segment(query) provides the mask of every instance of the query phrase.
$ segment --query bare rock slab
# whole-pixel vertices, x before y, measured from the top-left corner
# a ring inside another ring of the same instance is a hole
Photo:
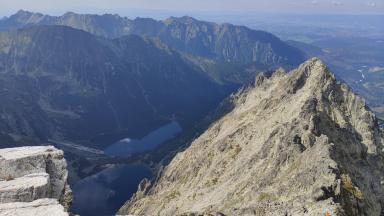
[[[62,215],[48,213],[58,208],[56,204],[52,204],[52,202],[36,202],[34,201],[47,198],[55,200],[65,210],[69,210],[72,200],[72,195],[71,190],[67,182],[68,173],[67,166],[63,151],[51,146],[26,146],[24,147],[0,149],[0,204],[7,207],[11,206],[15,206],[13,210],[7,210],[5,215],[22,215],[23,210],[17,210],[18,207],[23,208],[44,209],[44,206],[39,207],[38,204],[41,203],[49,207],[46,214],[35,214],[29,213],[24,215]],[[0,215],[4,215],[3,212],[0,211]],[[11,213],[15,210],[15,214]],[[4,204],[9,203],[8,206]]]
[[[68,216],[69,214],[65,211],[63,206],[59,204],[57,200],[55,199],[49,199],[45,198],[47,199],[39,199],[32,202],[19,202],[0,204],[0,215],[3,216],[25,216],[29,215],[40,216]]]
[[[57,149],[52,146],[25,146],[27,147],[12,148],[0,149],[0,180],[15,179],[27,175],[37,173],[46,173],[49,175],[50,179],[51,190],[49,195],[50,197],[59,199],[62,194],[66,184],[68,175],[67,164],[65,160],[63,151]]]
[[[30,202],[39,198],[48,196],[50,191],[49,179],[49,175],[46,173],[39,173],[35,174],[31,174],[11,180],[7,181],[0,181],[0,203],[17,202]]]

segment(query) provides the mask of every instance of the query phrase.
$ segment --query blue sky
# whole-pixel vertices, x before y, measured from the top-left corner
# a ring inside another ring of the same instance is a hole
[[[7,16],[14,13],[18,10],[21,9],[58,15],[68,11],[72,11],[82,13],[118,13],[122,15],[126,12],[131,11],[163,11],[186,12],[207,12],[211,11],[242,12],[246,11],[251,12],[266,12],[304,14],[325,14],[329,13],[336,14],[384,14],[384,0],[59,0],[0,0],[0,16]]]

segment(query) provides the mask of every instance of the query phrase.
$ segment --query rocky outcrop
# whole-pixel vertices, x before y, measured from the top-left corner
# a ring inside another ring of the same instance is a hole
[[[68,216],[68,214],[64,209],[62,205],[58,203],[59,202],[55,199],[50,199],[44,198],[46,199],[39,199],[32,202],[20,202],[0,204],[0,215],[5,216],[24,216],[28,215],[39,216]]]
[[[34,174],[30,174],[22,177],[16,178],[12,180],[11,177],[8,177],[8,180],[2,181],[0,183],[0,192],[1,190],[0,199],[0,203],[15,202],[21,201],[26,202],[30,202],[34,200],[38,199],[42,197],[47,197],[50,189],[49,180],[49,175],[46,173],[38,173]]]
[[[302,64],[299,68],[288,73],[278,71],[270,76],[258,76],[254,85],[244,89],[232,97],[233,110],[216,122],[184,151],[178,154],[168,166],[164,168],[158,180],[149,188],[150,183],[146,182],[131,200],[120,209],[120,214],[150,215],[328,215],[367,215],[378,216],[384,214],[384,185],[383,132],[378,126],[377,119],[365,104],[364,100],[352,92],[348,86],[337,81],[320,59],[314,58]]]
[[[67,183],[68,171],[63,151],[57,149],[52,146],[35,146],[31,147],[25,147],[0,149],[0,215],[68,215],[67,210],[69,209],[72,199],[71,191]],[[28,213],[26,212],[34,212],[34,214]]]

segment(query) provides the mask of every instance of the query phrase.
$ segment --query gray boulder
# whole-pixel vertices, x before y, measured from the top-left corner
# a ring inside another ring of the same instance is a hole
[[[67,181],[68,174],[66,162],[63,151],[59,150],[52,146],[28,146],[24,147],[0,149],[0,215],[25,215],[24,212],[35,212],[31,215],[68,215],[66,212],[70,207],[72,200],[72,193]],[[49,213],[56,212],[54,214]]]

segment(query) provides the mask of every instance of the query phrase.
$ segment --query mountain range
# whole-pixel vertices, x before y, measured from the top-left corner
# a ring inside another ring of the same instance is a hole
[[[147,163],[155,172],[152,180],[144,179],[135,194],[117,213],[123,215],[347,215],[384,215],[384,157],[383,153],[384,135],[379,125],[383,124],[370,109],[362,98],[354,93],[344,82],[340,81],[320,59],[313,58],[300,65],[308,57],[298,47],[311,55],[324,54],[323,50],[293,41],[285,42],[269,33],[241,26],[200,21],[188,16],[161,20],[146,18],[130,19],[111,14],[99,15],[67,13],[61,16],[51,16],[22,10],[0,21],[0,148],[40,144],[45,142],[68,143],[67,148],[75,147],[83,151],[80,155],[64,148],[68,164],[70,178],[77,180],[107,167],[113,168],[116,163]],[[182,134],[154,151],[121,157],[111,157],[104,154],[103,150],[122,139],[118,144],[127,145],[133,140],[140,140],[170,122],[183,130]],[[55,157],[62,161],[63,155],[52,156],[52,149],[43,148],[48,158]],[[106,189],[109,200],[117,201],[116,191]],[[9,159],[31,153],[21,151]],[[19,160],[19,165],[28,168],[30,164]],[[6,183],[13,178],[7,176],[1,182]],[[95,215],[101,212],[90,212]]]
[[[231,66],[231,71],[226,74],[214,74],[216,79],[238,82],[244,81],[242,71],[259,69],[260,70],[266,70],[282,66],[293,68],[305,60],[305,54],[298,49],[285,43],[272,34],[262,31],[253,30],[243,26],[237,26],[229,24],[218,24],[210,22],[200,21],[188,16],[180,17],[171,17],[165,20],[160,21],[149,18],[137,18],[132,20],[127,18],[109,14],[100,15],[80,14],[69,12],[61,16],[50,16],[21,10],[13,15],[0,21],[0,31],[5,31],[11,29],[20,28],[33,25],[63,25],[89,32],[96,35],[108,38],[116,38],[130,34],[134,34],[146,37],[158,38],[165,44],[179,51],[199,58],[195,59],[208,71],[224,69],[220,66],[229,62]],[[232,73],[241,73],[238,77],[234,77]]]
[[[20,11],[14,15],[0,20],[0,67],[2,90],[1,98],[1,126],[3,145],[17,145],[17,141],[22,144],[25,138],[38,138],[39,142],[50,139],[75,141],[87,145],[101,148],[120,138],[129,137],[140,137],[175,118],[184,127],[188,127],[206,114],[233,90],[252,79],[258,72],[281,66],[291,68],[304,59],[304,53],[286,44],[273,35],[266,32],[252,30],[245,27],[199,21],[190,17],[172,18],[162,21],[139,18],[132,20],[114,15],[81,15],[70,12],[58,17],[24,11]]]

